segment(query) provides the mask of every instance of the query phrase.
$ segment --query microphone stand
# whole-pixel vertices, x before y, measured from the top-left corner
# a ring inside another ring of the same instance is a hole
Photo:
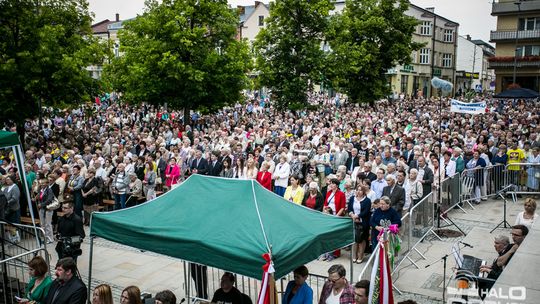
[[[511,187],[509,186],[507,187],[502,189],[496,194],[503,199],[503,220],[494,228],[489,232],[491,233],[497,229],[502,225],[503,225],[503,228],[509,228],[513,226],[507,221],[507,200],[505,195],[503,195],[503,192],[505,192],[507,188]]]
[[[462,251],[460,250],[466,247],[461,242],[457,243],[463,245],[463,247],[458,246],[457,250],[454,248],[451,252],[446,254],[439,259],[430,263],[424,267],[428,268],[432,266],[441,261],[443,261],[443,294],[442,296],[444,304],[446,301],[446,278],[447,260],[450,255]]]

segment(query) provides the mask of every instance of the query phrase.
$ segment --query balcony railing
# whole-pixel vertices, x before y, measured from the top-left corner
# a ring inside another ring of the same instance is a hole
[[[531,0],[529,1],[522,1],[518,11],[518,5],[514,4],[514,1],[506,2],[498,2],[492,4],[492,10],[491,15],[513,15],[518,14],[519,10],[521,13],[525,12],[529,12],[540,11],[540,0]]]
[[[490,41],[516,40],[516,31],[514,30],[504,30],[502,31],[491,31],[490,37]],[[522,30],[518,32],[518,39],[539,39],[540,41],[540,30]]]
[[[489,59],[489,68],[508,68],[514,66],[514,56],[505,56],[503,57],[493,57]],[[520,68],[523,67],[540,67],[540,56],[526,56],[522,57],[518,57],[516,61],[516,67]]]

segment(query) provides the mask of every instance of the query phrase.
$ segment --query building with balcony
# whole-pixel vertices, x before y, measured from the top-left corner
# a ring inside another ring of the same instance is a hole
[[[491,31],[490,38],[490,42],[496,43],[495,56],[489,59],[489,64],[490,68],[494,69],[496,76],[496,92],[500,92],[506,89],[514,82],[521,87],[532,89],[536,91],[540,91],[540,0],[499,0],[492,4],[492,15],[497,17],[497,27],[495,31]]]

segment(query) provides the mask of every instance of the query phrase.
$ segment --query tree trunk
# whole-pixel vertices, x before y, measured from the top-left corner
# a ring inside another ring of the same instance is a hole
[[[184,109],[184,115],[183,122],[184,126],[186,126],[190,124],[190,109],[187,105]]]
[[[21,146],[24,153],[25,151],[25,132],[24,121],[20,122],[17,122],[16,125],[16,131],[19,137],[19,141],[21,142]]]

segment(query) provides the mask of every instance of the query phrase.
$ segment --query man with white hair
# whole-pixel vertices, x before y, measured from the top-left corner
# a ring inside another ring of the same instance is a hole
[[[462,149],[458,147],[454,147],[453,149],[452,156],[451,160],[455,162],[456,164],[456,168],[455,170],[457,174],[461,174],[464,171],[465,167],[465,163],[462,156]]]
[[[396,184],[396,178],[392,175],[388,174],[386,177],[387,186],[383,188],[382,196],[386,196],[390,198],[391,202],[391,206],[401,215],[403,208],[405,204],[405,190],[400,186]]]

